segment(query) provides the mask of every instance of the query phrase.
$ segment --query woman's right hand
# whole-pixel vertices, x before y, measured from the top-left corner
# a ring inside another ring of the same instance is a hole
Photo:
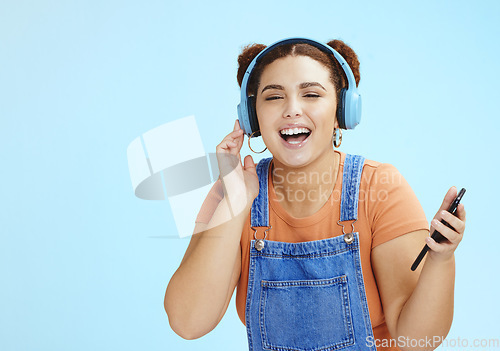
[[[243,203],[245,207],[251,204],[257,196],[259,192],[259,183],[256,171],[256,166],[251,156],[247,155],[244,159],[244,165],[241,161],[240,151],[244,140],[244,135],[243,131],[240,127],[238,119],[236,120],[232,132],[228,134],[216,148],[216,152],[219,170],[219,177],[222,181],[224,190],[224,194],[229,197],[230,203],[241,202],[244,195],[247,199]]]

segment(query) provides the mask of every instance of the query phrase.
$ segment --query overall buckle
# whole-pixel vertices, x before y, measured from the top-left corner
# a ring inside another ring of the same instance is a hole
[[[264,247],[265,245],[264,241],[267,237],[267,232],[273,227],[271,226],[267,227],[267,228],[264,232],[264,238],[260,239],[257,239],[257,231],[256,227],[252,227],[254,226],[250,227],[254,230],[254,236],[255,242],[254,246],[256,250],[260,252]]]
[[[337,221],[337,224],[341,226],[342,227],[342,231],[344,235],[344,240],[346,244],[351,244],[354,240],[354,223],[358,222],[357,221],[357,219],[351,223],[352,229],[352,231],[348,233],[345,233],[345,226],[339,222],[341,222],[342,221]]]

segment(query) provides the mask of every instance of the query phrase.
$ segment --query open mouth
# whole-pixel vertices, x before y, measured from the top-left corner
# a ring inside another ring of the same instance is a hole
[[[299,144],[301,143],[308,138],[311,133],[311,131],[307,128],[302,127],[300,128],[290,128],[281,130],[280,133],[281,138],[285,140],[288,143],[293,145],[295,144]]]

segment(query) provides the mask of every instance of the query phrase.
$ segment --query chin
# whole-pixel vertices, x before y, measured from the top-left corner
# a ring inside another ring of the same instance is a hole
[[[311,148],[312,144],[307,146],[309,147],[302,150],[287,150],[279,145],[269,149],[274,158],[281,163],[286,166],[292,168],[301,168],[321,159],[328,157],[327,154],[335,152],[333,146],[320,150],[316,148]]]
[[[294,168],[299,168],[309,165],[313,160],[313,156],[308,153],[299,153],[293,154],[289,152],[272,152],[274,158],[287,167]]]

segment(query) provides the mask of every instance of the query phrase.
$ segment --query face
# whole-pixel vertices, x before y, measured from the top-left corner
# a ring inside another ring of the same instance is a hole
[[[330,78],[330,72],[324,65],[307,56],[289,56],[278,59],[270,64],[263,70],[257,94],[256,105],[256,110],[263,139],[268,149],[278,161],[289,167],[300,167],[305,166],[333,152],[332,141],[333,128],[338,126],[335,118],[336,106],[336,93],[335,88]]]

